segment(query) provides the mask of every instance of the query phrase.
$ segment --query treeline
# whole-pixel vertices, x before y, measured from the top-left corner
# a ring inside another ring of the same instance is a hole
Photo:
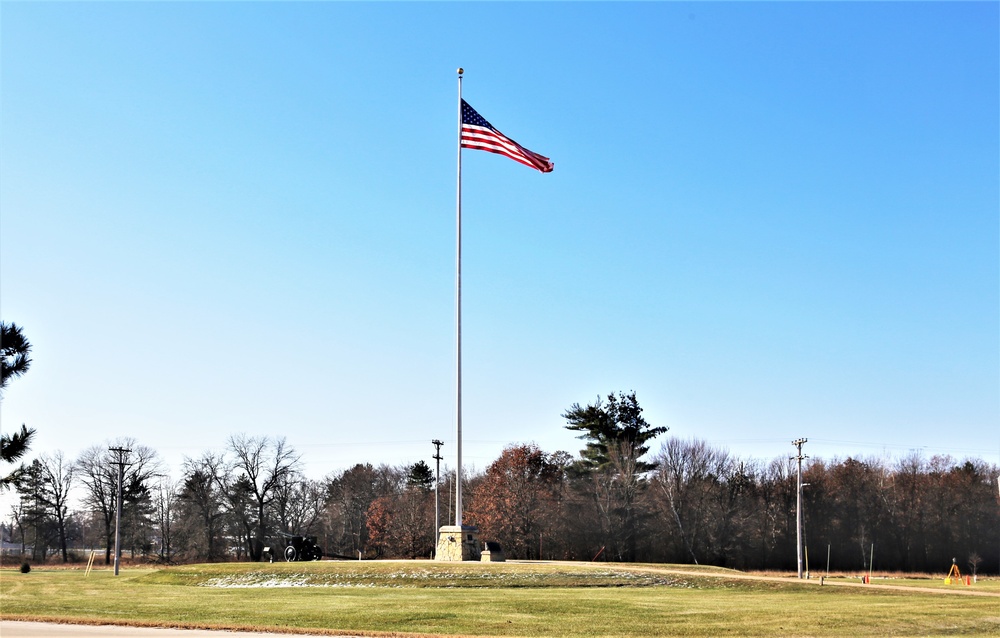
[[[563,453],[547,454],[532,446],[510,446],[483,474],[471,480],[467,519],[480,526],[484,538],[497,539],[514,557],[588,560],[600,555],[613,560],[708,564],[735,568],[796,570],[796,478],[794,466],[785,458],[765,462],[742,459],[700,441],[669,438],[652,458],[651,469],[630,487],[627,477],[616,467],[581,475],[576,464]],[[946,572],[955,557],[962,570],[997,572],[1000,559],[1000,504],[998,497],[998,468],[979,460],[958,461],[943,455],[927,460],[915,454],[893,461],[875,459],[813,460],[804,467],[804,524],[808,566],[818,574],[826,569],[856,571],[878,570]]]
[[[257,561],[282,554],[289,534],[314,536],[327,555],[345,557],[430,557],[435,541],[434,487],[441,496],[441,524],[452,523],[455,473],[446,473],[439,486],[425,461],[409,466],[359,464],[316,481],[303,476],[300,456],[283,438],[231,436],[224,452],[186,459],[179,481],[167,477],[155,451],[129,439],[90,448],[71,462],[60,453],[43,455],[8,476],[20,495],[4,535],[40,562],[55,553],[68,562],[71,548],[103,548],[105,563],[111,563],[119,486],[122,494],[121,547],[130,556],[167,562],[241,560]],[[766,462],[741,458],[697,440],[670,438],[651,454],[650,443],[668,430],[646,423],[635,394],[618,393],[585,406],[574,404],[561,416],[586,444],[577,457],[564,452],[548,453],[531,444],[511,445],[482,472],[463,476],[463,523],[479,526],[482,540],[499,542],[511,558],[634,561],[710,564],[741,569],[795,569],[797,478],[787,457]],[[997,467],[983,461],[912,455],[893,461],[877,459],[812,460],[805,465],[803,510],[806,556],[813,569],[943,572],[955,559],[972,570],[997,571],[1000,560],[1000,504]]]
[[[636,454],[646,445],[607,439],[576,458],[564,452],[547,453],[530,444],[511,445],[483,471],[464,478],[464,522],[479,526],[482,540],[498,541],[510,558],[637,561],[710,564],[745,569],[796,569],[796,475],[787,457],[766,462],[741,458],[697,440],[669,438],[653,454]],[[424,461],[408,466],[359,464],[315,482],[302,475],[300,455],[281,438],[233,436],[223,454],[208,453],[186,461],[179,481],[165,476],[155,451],[132,440],[116,440],[111,446],[130,449],[123,482],[122,548],[126,556],[166,562],[265,560],[264,547],[284,548],[281,532],[314,535],[327,554],[345,557],[429,557],[434,547],[434,474]],[[872,564],[875,570],[945,572],[955,557],[962,569],[996,572],[1000,561],[1000,506],[996,467],[980,461],[911,455],[892,461],[877,459],[809,460],[803,472],[806,547],[811,570],[864,571]],[[42,455],[26,466],[17,486],[20,499],[8,516],[3,538],[30,550],[34,560],[70,560],[73,548],[101,548],[108,563],[113,549],[118,467],[107,446],[98,446],[70,462],[60,453]],[[453,522],[454,472],[446,472],[439,487],[442,525]]]

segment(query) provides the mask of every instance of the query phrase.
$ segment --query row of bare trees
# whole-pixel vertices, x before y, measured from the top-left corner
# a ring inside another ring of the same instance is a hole
[[[118,493],[118,465],[110,447],[128,450],[122,482],[122,548],[131,555],[172,560],[183,554],[194,559],[217,560],[231,557],[261,560],[263,549],[275,530],[311,526],[323,500],[316,485],[306,480],[300,471],[299,456],[282,438],[231,436],[226,454],[207,453],[197,459],[186,459],[181,480],[173,483],[154,450],[131,439],[118,439],[112,445],[87,448],[75,461],[69,462],[62,453],[43,454],[22,468],[15,485],[21,499],[12,508],[6,538],[20,540],[22,548],[31,547],[34,560],[44,560],[53,549],[67,562],[70,545],[104,548],[105,563],[111,563]],[[82,508],[70,512],[74,492]]]

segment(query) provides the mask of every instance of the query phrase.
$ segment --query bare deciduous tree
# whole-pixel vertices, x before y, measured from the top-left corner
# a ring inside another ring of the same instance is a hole
[[[177,505],[179,496],[180,484],[174,482],[167,478],[164,478],[157,484],[153,501],[155,509],[157,534],[159,538],[158,556],[159,560],[170,563],[173,559],[175,523],[177,518]]]
[[[654,461],[657,467],[655,474],[655,483],[659,491],[664,497],[678,536],[690,558],[695,564],[699,564],[700,547],[705,539],[713,473],[719,464],[718,453],[703,441],[686,441],[672,436],[662,446]]]
[[[274,439],[266,436],[252,437],[240,434],[229,438],[229,450],[233,456],[233,469],[242,480],[252,499],[256,517],[254,526],[255,534],[253,541],[248,547],[250,559],[258,562],[261,558],[268,535],[269,523],[267,516],[267,507],[279,485],[298,469],[300,457],[287,443],[285,437]]]
[[[69,497],[73,482],[75,469],[73,464],[66,461],[62,451],[57,451],[51,455],[43,454],[37,459],[44,481],[44,485],[41,496],[47,506],[55,524],[63,562],[68,562],[68,551],[67,526],[69,514]]]

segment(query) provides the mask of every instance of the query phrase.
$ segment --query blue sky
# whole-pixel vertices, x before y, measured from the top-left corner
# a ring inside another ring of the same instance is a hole
[[[495,154],[463,151],[463,335],[465,460],[482,469],[509,443],[534,441],[547,451],[581,449],[559,415],[568,407],[612,392],[635,390],[650,422],[756,459],[791,455],[794,438],[809,437],[805,453],[825,458],[921,452],[1000,461],[1000,69],[997,3],[522,3],[2,3],[0,22],[0,316],[23,326],[35,349],[32,371],[8,387],[0,415],[5,432],[24,423],[39,430],[35,449],[69,454],[123,435],[155,448],[175,469],[184,456],[222,450],[231,433],[286,435],[315,479],[358,462],[398,464],[432,459],[431,438],[444,439],[447,463],[454,455],[454,307],[457,66],[465,67],[464,97],[500,130],[555,162],[555,172],[544,175]]]

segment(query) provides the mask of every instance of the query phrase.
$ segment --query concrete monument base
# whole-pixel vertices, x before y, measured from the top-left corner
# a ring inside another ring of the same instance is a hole
[[[477,527],[463,525],[461,526],[442,526],[439,530],[439,535],[435,557],[436,561],[448,562],[469,561],[479,561],[481,557],[479,538],[479,531]]]

